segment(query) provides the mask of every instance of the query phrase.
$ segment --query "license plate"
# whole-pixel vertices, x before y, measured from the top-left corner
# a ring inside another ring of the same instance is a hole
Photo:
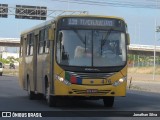
[[[89,93],[97,93],[99,91],[96,89],[87,89],[86,92]]]

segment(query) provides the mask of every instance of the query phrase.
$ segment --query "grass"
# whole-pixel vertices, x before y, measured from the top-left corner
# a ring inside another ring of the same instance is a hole
[[[152,67],[129,67],[128,70],[129,73],[134,73],[147,74],[153,74],[153,72],[154,68]],[[156,67],[156,74],[159,75],[160,75],[160,66]]]
[[[19,71],[17,70],[19,69],[3,69],[3,74],[11,75],[18,76]]]
[[[134,90],[143,91],[150,91],[150,90],[143,88],[140,87],[135,85],[131,85],[130,90]]]

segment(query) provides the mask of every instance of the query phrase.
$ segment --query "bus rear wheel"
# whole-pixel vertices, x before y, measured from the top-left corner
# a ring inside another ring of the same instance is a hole
[[[105,97],[103,98],[103,102],[105,107],[113,107],[114,101],[114,97],[112,96],[108,96],[110,97]]]
[[[50,93],[50,86],[48,84],[45,91],[46,92],[45,95],[47,103],[49,107],[56,107],[57,105],[57,98],[55,96],[51,96]]]

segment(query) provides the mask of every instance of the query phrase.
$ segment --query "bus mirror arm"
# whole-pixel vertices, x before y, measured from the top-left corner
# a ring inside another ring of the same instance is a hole
[[[130,37],[128,33],[126,33],[126,44],[129,45],[130,45]]]

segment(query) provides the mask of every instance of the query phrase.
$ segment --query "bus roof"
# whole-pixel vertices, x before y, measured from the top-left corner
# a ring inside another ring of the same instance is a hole
[[[110,18],[123,20],[125,23],[125,20],[123,18],[119,17],[111,16],[107,16],[93,15],[62,15],[64,16],[59,16],[54,19],[50,20],[35,26],[29,29],[22,32],[21,35],[26,34],[32,31],[40,28],[51,24],[52,23],[59,20],[59,19],[67,17],[89,17],[93,18],[91,17],[100,18]]]
[[[31,32],[33,30],[35,30],[47,25],[52,24],[50,23],[54,22],[53,18],[52,20],[46,21],[45,22],[35,26],[22,32],[21,35]]]
[[[57,19],[65,18],[66,17],[89,17],[102,18],[108,18],[119,19],[125,21],[123,18],[114,16],[109,16],[95,15],[66,15],[62,16],[58,16]]]

